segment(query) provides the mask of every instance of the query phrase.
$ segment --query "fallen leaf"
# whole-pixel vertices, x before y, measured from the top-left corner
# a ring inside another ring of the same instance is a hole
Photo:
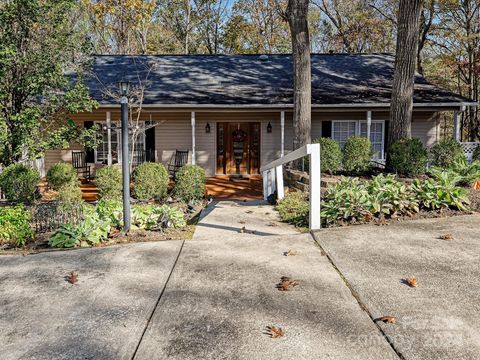
[[[480,180],[476,180],[472,185],[472,188],[476,190],[480,190]]]
[[[448,234],[445,234],[438,237],[443,240],[447,240],[449,241],[454,240],[454,236],[450,233],[446,233]]]
[[[364,215],[364,222],[371,222],[373,219],[373,215],[371,213],[367,213],[365,214]]]
[[[385,316],[378,318],[373,321],[382,321],[380,322],[395,324],[397,322],[397,318],[393,316]]]
[[[245,233],[246,229],[246,227],[244,226],[238,231],[241,233]]]
[[[414,276],[410,277],[409,277],[403,280],[404,283],[411,287],[416,287],[418,286],[416,277]]]
[[[272,338],[278,338],[284,336],[285,333],[284,332],[282,328],[274,326],[267,326],[265,332],[265,334],[269,335]]]
[[[245,224],[246,222],[242,220],[238,222],[240,223],[238,224]]]
[[[76,284],[78,281],[78,274],[75,272],[73,271],[69,273],[67,277],[67,281],[72,284]]]
[[[281,280],[281,282],[276,285],[276,288],[280,291],[288,291],[293,287],[297,286],[299,284],[298,280],[293,280],[288,277],[282,277]]]
[[[382,226],[389,225],[388,221],[382,216],[382,217],[376,220],[375,225],[380,226]]]
[[[251,210],[247,210],[246,213],[249,214],[253,213],[253,211]]]
[[[277,227],[278,225],[278,224],[274,222],[270,222],[268,225],[268,226],[273,227]]]
[[[298,254],[296,250],[290,249],[288,251],[284,252],[284,256],[296,256]]]

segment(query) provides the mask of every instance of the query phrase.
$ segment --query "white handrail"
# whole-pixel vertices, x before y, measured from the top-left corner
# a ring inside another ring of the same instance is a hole
[[[310,168],[309,203],[310,210],[309,223],[310,230],[316,230],[320,229],[320,203],[321,199],[320,188],[321,177],[320,166],[320,144],[308,144],[282,157],[263,166],[260,170],[263,176],[263,189],[264,199],[266,200],[268,196],[277,192],[277,198],[281,200],[284,196],[283,177],[283,166],[284,164],[298,159],[308,155],[310,158],[309,164]]]

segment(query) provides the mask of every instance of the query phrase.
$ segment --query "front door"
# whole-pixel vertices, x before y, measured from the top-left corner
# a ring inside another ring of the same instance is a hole
[[[258,174],[260,161],[260,123],[256,122],[247,122],[243,123],[217,123],[217,174],[238,175]]]

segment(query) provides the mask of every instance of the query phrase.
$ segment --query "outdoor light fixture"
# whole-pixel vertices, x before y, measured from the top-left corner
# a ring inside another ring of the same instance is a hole
[[[211,129],[210,125],[207,121],[207,123],[205,127],[205,131],[206,133],[210,133]]]
[[[119,86],[120,94],[123,96],[127,96],[127,95],[129,91],[129,87],[130,85],[128,81],[125,81],[123,80],[119,82]]]
[[[267,133],[272,133],[272,126],[270,122],[269,122],[267,126]]]
[[[129,84],[126,80],[119,83],[120,92],[122,96],[121,101],[121,123],[122,145],[122,173],[123,177],[122,181],[123,193],[123,210],[124,230],[125,234],[129,232],[131,226],[130,209],[130,177],[129,154],[129,140],[128,117],[129,110],[128,109],[128,100],[127,96],[129,88]]]

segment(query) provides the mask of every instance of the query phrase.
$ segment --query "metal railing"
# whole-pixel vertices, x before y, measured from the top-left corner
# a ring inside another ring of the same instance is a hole
[[[309,156],[310,183],[309,188],[309,226],[310,230],[317,230],[321,228],[320,212],[321,192],[320,194],[321,182],[320,159],[320,144],[308,144],[260,168],[263,177],[263,192],[265,201],[271,194],[277,193],[277,199],[283,199],[284,195],[283,168],[284,164]]]

